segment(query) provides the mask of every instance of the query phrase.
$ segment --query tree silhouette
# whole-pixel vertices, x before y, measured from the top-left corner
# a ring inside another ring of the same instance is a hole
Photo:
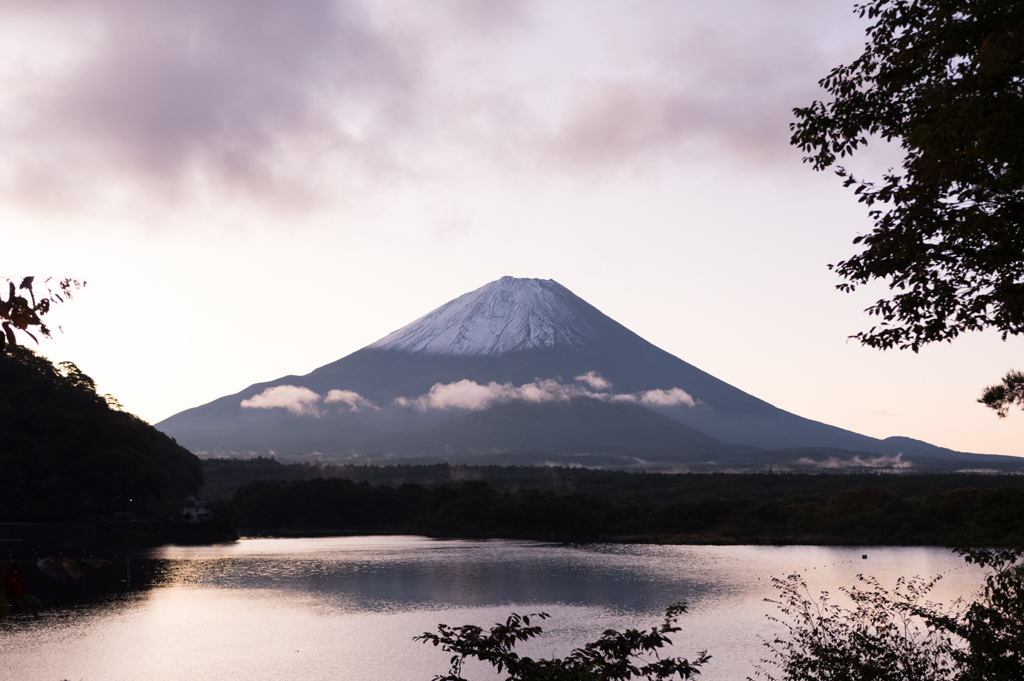
[[[849,292],[873,280],[887,281],[892,294],[866,309],[879,323],[853,336],[870,347],[918,350],[922,344],[951,340],[963,332],[994,327],[1005,337],[1024,333],[1024,3],[1001,0],[978,0],[970,3],[945,0],[876,0],[855,7],[857,13],[872,20],[864,53],[848,65],[837,66],[819,83],[833,99],[795,110],[792,139],[816,170],[832,168],[869,208],[874,230],[853,240],[865,249],[832,267],[846,280],[837,287]],[[868,143],[868,135],[900,143],[904,156],[901,168],[886,172],[880,181],[861,179],[835,163]],[[981,400],[999,411],[1002,402]]]

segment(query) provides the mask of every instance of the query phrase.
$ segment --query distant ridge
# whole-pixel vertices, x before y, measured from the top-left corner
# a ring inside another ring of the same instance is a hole
[[[657,450],[663,460],[686,465],[732,457],[728,452],[765,450],[765,457],[745,457],[770,464],[771,451],[848,451],[852,457],[865,453],[933,466],[984,468],[1024,467],[1024,460],[957,452],[905,437],[877,439],[791,414],[742,391],[660,349],[618,323],[553,280],[502,278],[453,300],[362,349],[303,376],[285,376],[176,414],[156,426],[202,456],[267,454],[272,451],[339,460],[406,457],[425,459],[466,455],[478,462],[493,452],[507,462],[529,451],[602,452],[603,460]],[[595,403],[591,409],[578,408],[584,399]],[[671,419],[654,424],[652,416]]]

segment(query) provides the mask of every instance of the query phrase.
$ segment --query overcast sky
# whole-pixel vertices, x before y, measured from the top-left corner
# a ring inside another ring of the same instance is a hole
[[[505,275],[554,279],[646,339],[732,385],[797,414],[876,437],[906,435],[963,451],[1024,455],[1024,413],[1002,420],[976,402],[982,388],[1021,363],[1024,343],[985,332],[913,353],[865,349],[846,337],[870,325],[863,311],[885,288],[842,295],[826,266],[854,254],[853,237],[870,229],[864,209],[835,176],[814,172],[788,144],[791,110],[822,96],[816,83],[830,68],[859,54],[865,26],[847,0],[547,0],[455,0],[363,2],[332,0],[0,0],[0,211],[5,275],[74,276],[89,286],[50,317],[64,329],[40,349],[54,360],[71,359],[131,411],[152,422],[264,380],[304,373],[355,351],[459,295]],[[850,165],[869,176],[899,162],[898,150],[874,144]]]

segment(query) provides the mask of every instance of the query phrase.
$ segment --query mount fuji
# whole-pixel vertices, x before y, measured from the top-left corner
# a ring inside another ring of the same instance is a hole
[[[503,463],[573,463],[598,466],[684,468],[698,465],[778,465],[884,467],[1018,467],[1016,458],[959,453],[907,438],[876,439],[788,413],[719,380],[641,338],[553,280],[504,277],[453,300],[358,351],[303,376],[285,376],[176,414],[156,426],[202,456],[271,453],[298,459],[392,461],[451,461]]]

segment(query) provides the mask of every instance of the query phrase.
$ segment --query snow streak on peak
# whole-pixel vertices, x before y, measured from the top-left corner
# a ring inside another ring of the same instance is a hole
[[[576,348],[595,347],[598,343],[598,337],[590,322],[599,313],[564,287],[553,280],[517,278],[506,276],[453,300],[406,326],[371,344],[368,348],[440,355],[491,356],[528,349],[567,346]]]

